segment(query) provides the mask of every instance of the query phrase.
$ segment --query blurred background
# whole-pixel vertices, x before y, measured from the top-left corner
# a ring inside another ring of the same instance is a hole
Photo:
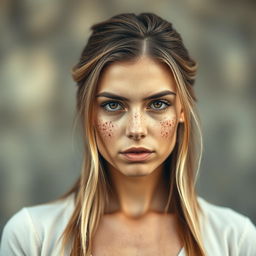
[[[0,234],[4,224],[12,215],[23,207],[43,203],[56,198],[68,190],[76,179],[80,171],[82,156],[81,138],[71,132],[75,113],[75,99],[76,87],[71,78],[71,68],[77,61],[89,35],[91,25],[121,12],[153,12],[172,22],[175,28],[180,32],[191,55],[198,61],[199,67],[195,89],[198,99],[198,106],[203,126],[204,152],[197,185],[200,196],[213,203],[231,208],[251,218],[256,224],[256,205],[255,201],[256,191],[256,142],[255,137],[256,125],[255,76],[256,52],[256,36],[255,1],[188,0],[184,1],[150,0],[131,1],[117,0],[100,0],[88,1],[54,0],[24,1],[0,0],[0,27],[1,31],[0,50],[0,203]]]

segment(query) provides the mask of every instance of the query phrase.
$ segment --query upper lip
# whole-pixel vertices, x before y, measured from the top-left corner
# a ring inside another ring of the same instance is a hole
[[[129,148],[121,152],[122,153],[139,152],[145,152],[152,153],[153,151],[144,147],[132,147],[130,148]]]

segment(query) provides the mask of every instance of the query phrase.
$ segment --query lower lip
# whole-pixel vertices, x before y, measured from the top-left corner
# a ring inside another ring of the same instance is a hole
[[[122,153],[125,157],[127,159],[130,161],[140,161],[147,160],[152,153],[153,152],[149,152],[147,153]]]

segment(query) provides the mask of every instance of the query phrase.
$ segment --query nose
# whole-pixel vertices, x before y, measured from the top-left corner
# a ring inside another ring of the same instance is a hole
[[[137,112],[136,113],[132,113],[130,118],[129,116],[129,118],[126,130],[126,136],[131,139],[138,140],[139,140],[145,137],[147,134],[146,122],[145,119],[141,113]]]

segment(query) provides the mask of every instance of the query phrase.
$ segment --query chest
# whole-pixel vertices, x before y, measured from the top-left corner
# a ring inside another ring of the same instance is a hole
[[[103,218],[93,239],[93,248],[92,255],[95,256],[137,256],[177,256],[182,247],[182,244],[178,236],[177,224],[175,220],[169,216],[161,218],[158,216],[141,221],[130,221],[111,218]]]

